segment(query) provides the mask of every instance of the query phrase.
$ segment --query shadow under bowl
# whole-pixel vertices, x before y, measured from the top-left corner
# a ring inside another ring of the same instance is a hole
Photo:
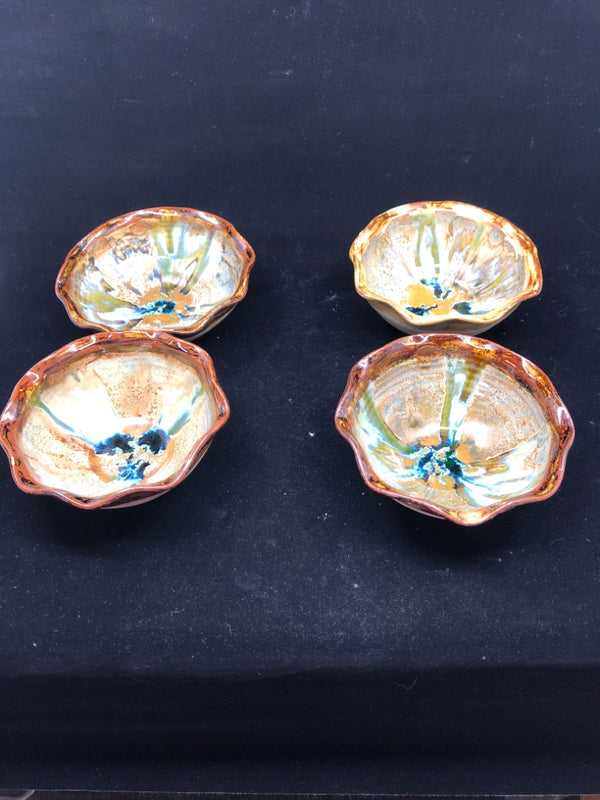
[[[477,525],[516,505],[546,499],[558,489],[564,471],[566,455],[575,435],[571,417],[547,376],[533,364],[512,351],[482,339],[454,334],[424,334],[399,339],[362,358],[353,368],[336,413],[336,428],[351,443],[362,476],[369,487],[421,513],[444,518],[463,525]]]
[[[221,321],[246,294],[249,274],[255,258],[252,248],[230,223],[206,212],[184,208],[151,208],[137,211],[109,220],[82,239],[68,254],[56,280],[56,294],[63,303],[72,321],[78,326],[109,331],[162,330],[187,338],[194,338],[205,333]]]
[[[9,456],[14,482],[27,493],[53,495],[77,507],[87,509],[127,506],[145,502],[178,485],[194,468],[229,415],[229,405],[217,381],[212,362],[205,350],[160,332],[98,333],[72,342],[34,365],[17,384],[0,418],[0,442]]]
[[[378,216],[360,233],[351,246],[350,255],[354,265],[356,290],[392,325],[406,333],[435,332],[481,333],[508,316],[522,301],[540,293],[542,286],[542,276],[536,247],[526,234],[507,220],[489,211],[461,202],[444,201],[413,203],[394,208]]]

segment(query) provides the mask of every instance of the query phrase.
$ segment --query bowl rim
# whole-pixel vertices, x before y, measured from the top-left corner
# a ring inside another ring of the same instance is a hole
[[[124,332],[109,325],[90,320],[83,315],[69,292],[69,282],[79,258],[94,241],[131,223],[146,218],[180,218],[190,217],[207,223],[217,229],[221,229],[227,232],[235,242],[244,259],[244,265],[234,294],[226,300],[213,307],[210,312],[197,321],[177,330],[162,327],[161,331],[188,338],[192,338],[206,331],[218,323],[247,293],[249,274],[255,262],[255,252],[251,246],[229,221],[212,213],[182,206],[159,206],[131,211],[108,220],[99,225],[77,242],[68,253],[60,269],[55,282],[55,294],[63,304],[71,321],[80,328],[114,332]],[[145,330],[143,325],[136,325],[136,332]]]
[[[8,456],[13,479],[19,488],[26,493],[54,496],[78,508],[89,510],[124,504],[119,502],[129,497],[131,505],[143,502],[176,486],[185,479],[199,462],[215,434],[228,420],[230,413],[229,403],[217,379],[212,360],[208,353],[193,343],[184,341],[162,331],[118,332],[96,333],[68,343],[39,361],[28,370],[16,384],[0,417],[0,444]],[[134,353],[136,347],[164,352],[172,351],[184,355],[189,363],[202,369],[207,378],[207,387],[215,402],[216,420],[196,443],[179,469],[171,476],[156,484],[129,486],[98,498],[85,499],[67,490],[54,488],[38,482],[29,471],[22,456],[17,440],[17,435],[21,413],[33,389],[41,384],[50,375],[55,374],[71,362],[85,355],[118,349],[124,345],[131,347]]]
[[[418,201],[397,206],[378,215],[361,231],[352,243],[349,254],[354,266],[354,276],[356,289],[359,295],[371,302],[382,304],[393,310],[400,318],[414,328],[421,328],[426,331],[442,326],[450,321],[468,324],[486,324],[490,326],[497,323],[507,316],[523,301],[536,296],[541,292],[543,283],[542,272],[536,245],[521,229],[507,219],[484,208],[460,201]],[[449,313],[436,315],[433,319],[424,318],[412,313],[389,298],[373,292],[368,286],[364,272],[363,255],[368,243],[392,220],[408,216],[421,210],[426,211],[461,211],[463,216],[471,217],[474,210],[488,219],[491,224],[496,225],[516,237],[523,251],[527,274],[527,283],[519,294],[503,303],[487,314],[464,314],[451,308]]]
[[[500,513],[522,504],[544,500],[552,496],[558,489],[563,479],[567,454],[573,442],[575,433],[572,418],[549,378],[541,369],[524,357],[498,344],[482,338],[462,334],[440,333],[410,335],[393,341],[361,358],[352,368],[335,413],[336,430],[351,444],[362,479],[370,488],[422,513],[443,518],[462,525],[476,525],[491,519]],[[366,386],[371,378],[383,373],[382,366],[411,358],[423,347],[444,350],[459,350],[483,359],[501,369],[527,388],[542,407],[557,437],[557,445],[549,460],[542,478],[533,489],[514,498],[500,501],[484,508],[467,511],[445,509],[434,503],[392,488],[380,478],[351,430],[352,403],[361,386]]]

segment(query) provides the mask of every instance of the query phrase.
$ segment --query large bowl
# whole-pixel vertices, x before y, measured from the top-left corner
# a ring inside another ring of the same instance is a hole
[[[99,333],[68,344],[31,368],[16,386],[0,419],[0,441],[9,457],[14,480],[24,492],[53,495],[82,509],[131,505],[149,500],[179,484],[199,462],[217,431],[230,415],[227,400],[217,381],[210,356],[198,347],[163,333]]]
[[[400,206],[378,216],[360,233],[351,246],[350,256],[354,264],[356,289],[388,322],[406,333],[437,332],[480,333],[502,320],[524,300],[539,294],[542,286],[541,270],[535,245],[523,232],[507,220],[486,210],[460,202],[421,202]]]
[[[465,525],[476,525],[515,505],[549,498],[559,487],[563,474],[566,455],[575,435],[572,420],[547,376],[531,362],[496,344],[478,338],[448,334],[427,334],[401,338],[364,357],[352,370],[336,413],[337,430],[352,444],[361,474],[370,487],[413,509]]]
[[[252,248],[229,222],[206,212],[184,208],[153,208],[133,212],[110,220],[91,232],[69,252],[56,280],[56,292],[74,323],[81,327],[110,331],[163,330],[187,338],[194,338],[208,331],[224,318],[246,294],[249,273],[255,258]]]

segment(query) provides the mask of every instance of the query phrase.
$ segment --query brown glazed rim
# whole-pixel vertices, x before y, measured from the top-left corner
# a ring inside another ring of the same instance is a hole
[[[422,325],[425,329],[448,321],[460,319],[467,321],[494,324],[506,316],[522,301],[537,296],[542,290],[542,273],[536,246],[530,238],[519,228],[505,218],[485,209],[458,201],[422,201],[402,205],[389,210],[377,216],[361,231],[353,242],[350,249],[350,257],[354,265],[355,286],[358,293],[368,301],[375,301],[388,306],[413,326]],[[407,216],[417,210],[430,211],[460,211],[465,217],[470,217],[474,210],[484,214],[490,222],[517,239],[525,257],[528,280],[522,292],[487,314],[473,314],[465,315],[455,311],[427,320],[409,312],[403,307],[386,298],[371,291],[365,279],[363,267],[363,253],[370,241],[392,220]]]
[[[557,492],[563,478],[567,453],[574,440],[574,427],[570,414],[547,376],[534,364],[518,354],[493,342],[476,337],[454,334],[431,333],[408,336],[394,341],[363,357],[351,370],[346,387],[337,408],[335,419],[337,430],[352,446],[361,475],[369,487],[425,514],[445,518],[461,525],[475,525],[486,521],[504,511],[521,504],[544,500]],[[511,376],[529,391],[544,410],[557,436],[557,444],[542,479],[536,488],[513,499],[501,501],[489,507],[468,512],[469,520],[463,517],[464,512],[442,509],[435,504],[393,489],[380,479],[375,470],[369,463],[360,445],[351,433],[352,403],[357,393],[373,378],[383,373],[392,364],[403,360],[431,354],[434,349],[438,351],[467,353],[479,360],[485,360]]]
[[[35,364],[17,383],[0,418],[0,443],[8,456],[14,481],[21,490],[28,493],[55,496],[81,509],[95,509],[117,505],[127,498],[134,504],[149,499],[178,485],[196,466],[215,434],[228,420],[230,413],[229,404],[223,391],[217,380],[212,360],[206,351],[195,345],[163,332],[111,332],[94,334],[71,342]],[[184,464],[173,476],[159,483],[145,486],[132,486],[96,499],[85,499],[65,491],[40,485],[28,470],[20,452],[16,439],[22,411],[32,390],[48,377],[70,362],[84,355],[120,348],[125,345],[182,354],[197,367],[199,365],[208,378],[208,387],[214,399],[217,417],[215,422],[205,433],[190,452]]]
[[[240,251],[244,256],[245,262],[237,288],[232,297],[215,307],[199,321],[184,328],[179,328],[175,333],[182,336],[193,337],[215,324],[224,313],[240,301],[247,293],[249,273],[255,261],[255,253],[251,246],[228,221],[218,216],[200,210],[183,207],[157,207],[133,211],[106,221],[81,239],[69,252],[58,274],[55,285],[56,294],[63,304],[72,322],[81,328],[114,331],[112,327],[89,320],[82,316],[69,293],[69,280],[76,264],[81,256],[94,240],[104,237],[124,226],[148,218],[159,217],[190,218],[203,221],[216,228],[226,231],[235,241]]]

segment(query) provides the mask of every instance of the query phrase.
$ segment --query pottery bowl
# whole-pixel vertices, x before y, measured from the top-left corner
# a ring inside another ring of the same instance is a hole
[[[233,227],[221,218],[198,210],[183,208],[153,208],[133,212],[110,220],[91,232],[69,252],[56,280],[56,291],[73,322],[81,327],[112,331],[145,330],[162,330],[192,339],[206,332],[222,320],[246,294],[249,273],[254,261],[254,251]]]
[[[479,524],[514,505],[546,499],[557,490],[563,476],[565,457],[575,435],[571,418],[548,378],[531,362],[496,344],[478,338],[449,334],[424,334],[399,339],[364,357],[353,369],[335,415],[338,430],[352,445],[363,479],[372,488],[417,511],[465,525]]]
[[[400,206],[378,216],[360,233],[351,246],[350,256],[354,264],[356,289],[388,322],[406,333],[437,332],[480,333],[505,318],[524,300],[539,294],[542,286],[542,276],[536,247],[524,233],[506,219],[478,207],[458,202],[422,202]]]
[[[78,507],[90,509],[134,505],[151,499],[181,482],[200,461],[217,430],[228,420],[229,406],[216,378],[210,356],[198,347],[160,332],[99,333],[70,343],[33,366],[17,384],[0,419],[0,442],[9,456],[13,477],[19,488],[31,493],[53,495]]]

